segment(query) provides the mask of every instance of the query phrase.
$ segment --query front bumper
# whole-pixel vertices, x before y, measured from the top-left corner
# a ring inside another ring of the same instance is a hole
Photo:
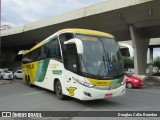
[[[81,84],[80,88],[81,86],[80,91],[81,89],[79,99],[82,100],[90,100],[101,99],[105,99],[109,97],[114,97],[124,95],[126,90],[126,84],[122,85],[119,87],[115,89],[109,90],[100,90],[96,89],[93,87],[94,88],[89,88],[82,85]]]

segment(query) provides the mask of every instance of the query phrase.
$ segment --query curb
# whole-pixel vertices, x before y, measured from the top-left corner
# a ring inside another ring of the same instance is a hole
[[[0,80],[0,85],[6,84],[10,84],[14,81],[3,80]]]
[[[142,89],[145,88],[143,89],[148,88],[152,89],[152,88],[156,89],[160,89],[160,86],[153,86],[145,85],[142,87]]]

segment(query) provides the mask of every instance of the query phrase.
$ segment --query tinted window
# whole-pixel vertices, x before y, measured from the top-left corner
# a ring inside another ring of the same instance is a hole
[[[69,40],[73,38],[74,38],[74,37],[73,33],[64,33],[59,36],[59,37],[62,49],[63,55],[66,54],[66,44],[65,46],[64,42]]]
[[[45,44],[39,48],[38,48],[27,54],[23,56],[23,63],[26,63],[36,61],[42,60],[48,58],[56,58],[60,59],[61,57],[59,44],[58,39],[54,38],[53,40],[49,40],[51,41]]]
[[[78,73],[78,57],[77,53],[76,46],[75,44],[69,44],[71,45],[66,45],[66,54],[64,55],[65,63],[65,68],[71,71],[76,73],[77,71]]]
[[[47,57],[50,58],[61,58],[60,49],[59,44],[57,39],[55,40],[54,40],[48,43],[47,52]]]

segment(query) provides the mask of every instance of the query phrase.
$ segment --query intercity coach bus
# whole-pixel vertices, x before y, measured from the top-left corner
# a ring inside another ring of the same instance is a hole
[[[67,95],[81,100],[88,100],[101,99],[119,96],[123,95],[125,92],[124,71],[122,57],[117,43],[112,35],[102,32],[92,30],[80,29],[64,29],[57,32],[46,39],[39,43],[29,50],[23,54],[22,63],[23,79],[28,86],[35,85],[47,89],[54,91],[59,99],[64,99]]]

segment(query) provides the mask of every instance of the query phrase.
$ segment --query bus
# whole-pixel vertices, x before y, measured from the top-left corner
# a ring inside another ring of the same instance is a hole
[[[52,35],[36,45],[32,48],[23,54],[22,63],[23,81],[29,86],[35,85],[49,90],[54,91],[58,99],[63,99],[67,96],[73,97],[77,99],[83,100],[87,100],[102,99],[124,95],[126,90],[125,86],[124,75],[124,67],[121,53],[118,45],[113,36],[107,33],[92,30],[82,29],[71,29],[67,28],[69,29],[64,29],[57,32]]]

